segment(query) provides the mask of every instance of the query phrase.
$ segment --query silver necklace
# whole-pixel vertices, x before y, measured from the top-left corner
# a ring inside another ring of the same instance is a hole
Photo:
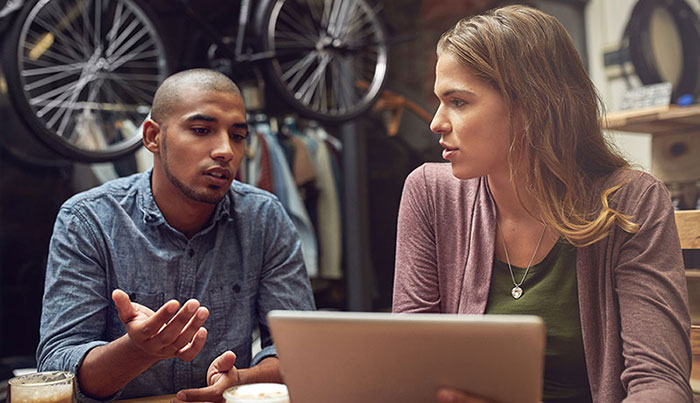
[[[526,269],[524,274],[520,282],[516,282],[511,264],[509,258],[505,240],[501,227],[497,219],[497,226],[499,231],[501,235],[501,239],[503,244],[504,250],[512,281],[514,286],[511,291],[512,297],[517,300],[522,296],[524,290],[520,287],[524,282],[534,259],[536,255],[544,235],[546,229],[546,225],[543,226],[543,229],[535,249]]]

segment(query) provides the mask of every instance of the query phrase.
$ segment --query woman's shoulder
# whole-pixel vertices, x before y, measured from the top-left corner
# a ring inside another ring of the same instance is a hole
[[[462,191],[469,188],[475,188],[479,186],[479,178],[463,180],[457,178],[453,175],[450,163],[439,163],[432,162],[425,163],[413,170],[408,176],[406,180],[406,186],[413,188],[419,188],[427,191],[438,192]]]
[[[620,187],[614,193],[613,197],[618,207],[634,205],[641,203],[649,203],[670,202],[670,195],[664,183],[649,173],[640,170],[629,168],[621,168],[609,175],[604,181],[603,191],[615,187]]]

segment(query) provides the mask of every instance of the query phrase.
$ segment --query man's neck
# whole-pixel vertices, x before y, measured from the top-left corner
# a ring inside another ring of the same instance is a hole
[[[165,186],[161,186],[153,176],[151,184],[152,191],[155,202],[168,224],[182,233],[189,239],[191,238],[205,226],[210,219],[217,205],[194,201],[175,189]]]

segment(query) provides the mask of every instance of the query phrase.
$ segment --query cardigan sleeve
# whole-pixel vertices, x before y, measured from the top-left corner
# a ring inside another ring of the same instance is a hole
[[[683,262],[671,201],[667,190],[661,182],[655,181],[643,189],[642,195],[636,195],[629,207],[621,206],[620,210],[632,216],[633,221],[640,226],[638,232],[625,236],[620,248],[617,263],[613,269],[615,289],[619,304],[624,369],[620,379],[627,393],[626,402],[692,402],[692,392],[688,382],[691,363],[689,336],[690,322],[687,301],[687,292]]]
[[[393,293],[393,312],[440,312],[440,298],[436,251],[436,241],[434,227],[434,214],[435,204],[431,197],[431,193],[426,176],[426,166],[423,165],[412,172],[407,178],[405,182],[398,215],[397,232],[394,288]]]

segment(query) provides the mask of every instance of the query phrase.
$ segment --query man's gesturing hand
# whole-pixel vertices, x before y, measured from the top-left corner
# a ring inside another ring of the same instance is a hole
[[[124,291],[117,289],[112,294],[112,298],[116,306],[120,320],[125,324],[129,338],[133,345],[148,356],[157,360],[176,357],[185,361],[191,361],[201,351],[207,336],[207,330],[202,326],[209,314],[207,308],[201,307],[198,301],[193,299],[186,302],[178,312],[179,303],[175,300],[168,301],[154,313],[151,309],[137,303],[131,302],[129,297]]]
[[[234,366],[236,359],[236,355],[231,351],[226,351],[215,359],[210,365],[207,374],[207,387],[196,389],[192,389],[182,390],[177,393],[177,398],[172,402],[200,402],[204,401],[218,403],[224,401],[222,395],[227,388],[241,384],[241,378],[240,371]]]

